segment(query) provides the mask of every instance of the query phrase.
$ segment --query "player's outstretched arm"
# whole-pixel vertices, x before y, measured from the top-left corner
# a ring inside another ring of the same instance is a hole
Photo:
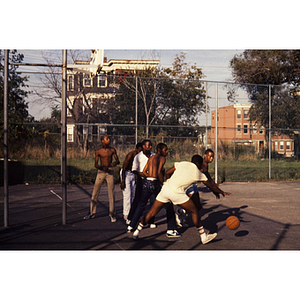
[[[212,184],[210,180],[206,180],[208,181],[203,181],[203,182],[215,195],[218,199],[220,198],[220,194],[224,197],[226,195],[230,195],[233,193],[228,193],[221,190],[217,185],[213,184]]]

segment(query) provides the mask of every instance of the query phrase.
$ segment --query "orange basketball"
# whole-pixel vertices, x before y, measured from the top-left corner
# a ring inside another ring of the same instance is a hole
[[[235,216],[229,216],[226,220],[226,226],[231,230],[235,230],[239,227],[240,223],[239,219]]]

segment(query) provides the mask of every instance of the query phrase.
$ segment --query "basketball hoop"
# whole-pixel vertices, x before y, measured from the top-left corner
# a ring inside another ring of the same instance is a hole
[[[118,84],[122,84],[124,82],[127,75],[127,73],[120,72],[122,73],[117,75],[119,76],[117,77],[119,77],[117,82]]]
[[[124,82],[127,75],[127,73],[123,73],[122,71],[118,71],[116,75],[115,73],[114,76],[115,82],[111,82],[109,86],[109,91],[114,94],[117,94],[119,90],[121,84]]]

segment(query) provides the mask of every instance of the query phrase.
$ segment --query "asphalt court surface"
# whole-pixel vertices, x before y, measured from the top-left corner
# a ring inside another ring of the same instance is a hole
[[[156,216],[157,229],[146,228],[141,231],[139,240],[132,240],[132,234],[126,233],[126,226],[122,212],[122,194],[118,184],[116,187],[116,209],[117,223],[111,223],[108,214],[108,206],[107,187],[103,186],[99,196],[96,217],[90,220],[82,220],[88,212],[93,186],[81,186],[71,185],[67,187],[67,224],[62,226],[62,210],[61,185],[18,185],[9,187],[9,228],[4,228],[3,211],[3,200],[0,205],[0,250],[102,250],[109,251],[116,250],[120,251],[125,250],[300,250],[300,207],[299,203],[300,181],[293,182],[264,182],[250,183],[246,182],[232,183],[225,183],[221,185],[222,191],[233,192],[231,196],[222,197],[218,199],[202,184],[198,184],[202,207],[201,216],[204,227],[213,232],[218,232],[218,236],[211,242],[205,245],[201,244],[198,233],[189,216],[187,220],[189,227],[182,227],[177,230],[183,235],[179,238],[169,238],[165,235],[167,226],[164,209]],[[224,223],[229,215],[236,215],[240,220],[240,227],[236,230],[229,230]],[[3,186],[0,190],[3,199]]]

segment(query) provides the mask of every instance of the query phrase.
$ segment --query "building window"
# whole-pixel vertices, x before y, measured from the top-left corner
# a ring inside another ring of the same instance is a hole
[[[87,74],[83,74],[83,86],[86,87],[92,87],[92,78]]]
[[[241,110],[237,110],[237,119],[241,119]]]
[[[67,142],[74,142],[74,125],[67,125]]]
[[[68,75],[67,80],[67,90],[70,91],[74,91],[74,75]]]
[[[237,124],[237,134],[241,134],[241,124]]]
[[[106,87],[107,85],[107,79],[106,75],[99,75],[98,78],[98,87]]]
[[[278,141],[275,141],[275,150],[278,150]]]
[[[291,143],[292,142],[288,141],[286,143],[286,150],[291,150]]]
[[[248,119],[248,117],[249,111],[248,110],[244,110],[244,119]]]
[[[265,127],[261,126],[260,125],[259,134],[263,134],[264,128]]]
[[[284,142],[282,141],[280,141],[280,150],[283,150],[284,148]]]
[[[243,128],[244,126],[244,134],[248,134],[248,124],[244,124]]]
[[[253,134],[257,134],[257,126],[255,123],[253,126]]]

